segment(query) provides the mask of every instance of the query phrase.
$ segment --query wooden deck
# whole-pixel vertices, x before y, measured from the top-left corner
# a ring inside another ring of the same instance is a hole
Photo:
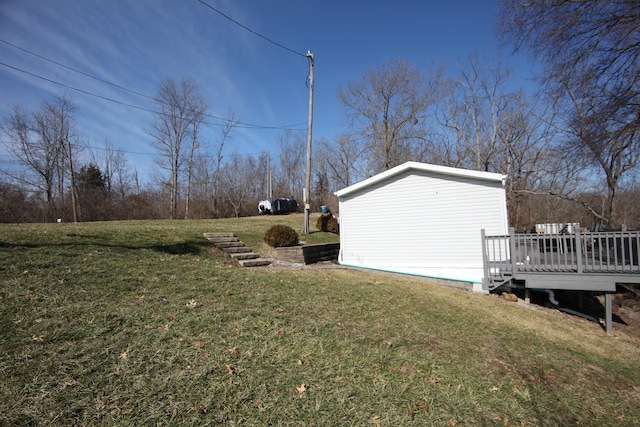
[[[484,277],[483,285],[486,290],[491,290],[503,285],[512,280],[528,280],[526,287],[532,288],[537,287],[557,289],[604,291],[615,291],[615,283],[640,283],[640,264],[637,256],[640,251],[640,231],[594,232],[567,234],[517,234],[512,231],[509,235],[495,236],[487,236],[482,232]]]
[[[611,320],[611,293],[616,291],[616,284],[631,283],[640,283],[640,264],[638,258],[640,250],[640,231],[590,232],[582,232],[577,231],[573,234],[516,234],[512,228],[509,235],[487,236],[482,230],[483,269],[484,267],[483,289],[490,291],[516,283],[528,289],[590,291],[606,293],[607,331],[610,334]]]

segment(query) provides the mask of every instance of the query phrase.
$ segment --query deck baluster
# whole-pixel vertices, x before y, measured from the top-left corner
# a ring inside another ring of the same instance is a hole
[[[575,234],[575,239],[574,250],[576,254],[576,259],[577,273],[582,275],[583,271],[582,250],[583,245],[581,243],[581,237],[580,230],[576,227]]]

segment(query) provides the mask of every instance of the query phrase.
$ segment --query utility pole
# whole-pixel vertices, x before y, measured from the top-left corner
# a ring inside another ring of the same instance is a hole
[[[270,163],[270,151],[268,151],[267,154],[267,177],[268,181],[267,188],[267,198],[271,198],[273,197],[272,186],[272,175]]]
[[[312,130],[313,108],[314,80],[314,55],[308,50],[307,56],[309,59],[310,68],[309,81],[309,88],[310,92],[309,99],[308,134],[307,149],[306,181],[306,186],[304,190],[304,199],[303,201],[305,205],[304,212],[304,223],[302,233],[305,234],[309,234],[309,224],[310,202],[311,168],[312,146]]]

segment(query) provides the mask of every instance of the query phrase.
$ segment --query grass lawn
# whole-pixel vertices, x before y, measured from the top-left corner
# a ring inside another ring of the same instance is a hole
[[[201,235],[205,232],[232,231],[257,251],[268,252],[260,238],[272,223],[285,223],[301,229],[302,215],[203,221],[173,221],[0,225],[0,425],[174,425],[425,426],[546,426],[569,425],[599,426],[640,425],[640,339],[614,329],[615,337],[608,337],[597,324],[556,312],[529,308],[494,297],[466,292],[423,279],[337,268],[272,268],[242,269],[232,264]],[[317,232],[303,237],[309,244],[337,240],[335,235]]]

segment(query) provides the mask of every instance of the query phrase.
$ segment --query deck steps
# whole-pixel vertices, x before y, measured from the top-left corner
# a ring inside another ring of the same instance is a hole
[[[223,232],[221,233],[203,233],[205,238],[213,243],[218,248],[222,250],[226,253],[242,267],[249,267],[266,266],[271,264],[271,260],[261,258],[259,253],[255,253],[250,247],[248,247],[232,233],[228,232]]]

